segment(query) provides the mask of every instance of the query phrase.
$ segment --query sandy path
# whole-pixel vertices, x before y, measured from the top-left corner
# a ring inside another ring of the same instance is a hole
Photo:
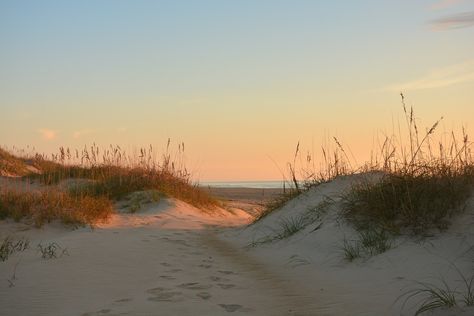
[[[312,300],[304,295],[301,285],[291,283],[283,277],[283,271],[272,270],[245,252],[220,239],[219,233],[224,230],[223,223],[242,224],[245,219],[237,216],[232,218],[211,218],[184,204],[177,203],[173,205],[159,205],[141,215],[119,215],[109,225],[92,230],[87,228],[71,231],[51,226],[41,230],[27,228],[21,224],[1,223],[1,235],[24,236],[30,240],[31,248],[23,253],[13,255],[9,260],[0,263],[0,315],[226,315],[230,313],[254,315],[310,315]],[[41,258],[36,248],[37,243],[47,244],[53,242],[68,250],[66,254],[56,259],[45,260]]]

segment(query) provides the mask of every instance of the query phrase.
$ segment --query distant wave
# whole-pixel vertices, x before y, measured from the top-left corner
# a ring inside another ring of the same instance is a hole
[[[203,187],[207,187],[209,186],[213,187],[230,188],[274,188],[278,189],[279,188],[283,188],[283,181],[210,181],[208,182],[200,182],[199,185]],[[287,183],[285,185],[287,188],[291,186]]]

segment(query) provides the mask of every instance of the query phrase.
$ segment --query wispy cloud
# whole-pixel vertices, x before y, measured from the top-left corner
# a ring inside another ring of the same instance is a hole
[[[462,63],[435,69],[426,75],[416,80],[398,84],[391,85],[385,88],[385,90],[398,92],[403,91],[408,91],[439,88],[446,87],[467,82],[474,81],[474,60],[470,60]]]
[[[461,3],[465,1],[463,0],[440,0],[430,6],[430,9],[433,10],[440,10],[448,8]]]
[[[41,128],[43,129],[39,129],[38,131],[43,139],[47,140],[51,140],[56,138],[57,136],[57,132],[53,130],[45,128]]]
[[[89,134],[93,132],[93,130],[89,129],[84,129],[82,130],[74,131],[73,133],[73,137],[74,139],[78,139],[83,136]]]
[[[445,30],[462,28],[474,26],[474,10],[469,12],[465,12],[439,18],[431,21],[430,23],[434,30]]]

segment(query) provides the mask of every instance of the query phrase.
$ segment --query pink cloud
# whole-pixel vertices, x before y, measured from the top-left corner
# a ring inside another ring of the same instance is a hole
[[[402,91],[408,91],[441,88],[474,81],[474,60],[469,60],[465,62],[435,69],[421,77],[414,80],[402,83],[391,85],[385,88],[385,90],[397,92]]]
[[[463,0],[442,0],[438,1],[429,7],[433,10],[441,10],[461,3],[465,1]]]
[[[474,26],[474,11],[469,12],[465,12],[436,19],[430,22],[435,30],[445,30],[463,28]]]
[[[42,137],[43,139],[47,140],[51,140],[57,137],[57,132],[53,130],[45,128],[41,128],[43,129],[39,129],[38,131]]]

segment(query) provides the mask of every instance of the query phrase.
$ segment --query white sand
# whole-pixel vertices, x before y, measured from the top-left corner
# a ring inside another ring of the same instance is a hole
[[[443,277],[449,284],[463,290],[453,263],[468,277],[474,273],[474,254],[469,251],[474,243],[474,232],[472,228],[474,209],[471,205],[467,212],[446,233],[418,242],[407,239],[397,240],[396,247],[381,255],[349,263],[344,261],[338,248],[344,237],[350,238],[355,233],[331,212],[299,233],[287,239],[252,247],[244,247],[255,241],[278,232],[280,217],[294,216],[314,206],[326,196],[336,196],[357,178],[349,177],[325,184],[310,191],[258,223],[246,228],[242,228],[250,219],[245,212],[234,210],[234,214],[223,211],[217,216],[207,215],[182,201],[166,200],[148,206],[138,214],[118,214],[107,224],[95,229],[85,228],[70,231],[59,225],[49,225],[39,229],[8,221],[0,221],[0,236],[28,237],[31,243],[31,249],[13,255],[5,262],[0,262],[0,315],[226,315],[230,314],[264,315],[413,315],[413,301],[401,310],[403,300],[396,302],[397,297],[414,286],[414,281],[440,282],[436,278]],[[39,243],[54,242],[68,250],[61,258],[47,260],[41,258],[35,246]],[[459,310],[441,311],[436,315],[474,315],[474,310]],[[313,231],[320,223],[322,227]]]

